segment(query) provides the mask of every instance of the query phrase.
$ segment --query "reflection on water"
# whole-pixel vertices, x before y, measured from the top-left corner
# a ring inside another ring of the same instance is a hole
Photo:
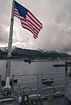
[[[59,63],[57,62],[31,62],[31,64],[25,63],[27,62],[22,61],[18,60],[20,61],[16,60],[12,60],[11,65],[11,74],[27,74],[40,73],[38,74],[43,73],[56,72],[60,72],[65,70],[65,68],[64,67],[60,68],[57,68],[53,67],[53,64]],[[3,79],[4,79],[6,70],[6,62],[8,61],[4,60],[0,60],[0,74],[1,74]],[[58,62],[61,63],[65,63],[63,62]]]

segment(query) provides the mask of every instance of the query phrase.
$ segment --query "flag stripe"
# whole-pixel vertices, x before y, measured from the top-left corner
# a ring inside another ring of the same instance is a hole
[[[32,21],[40,28],[43,28],[39,25],[41,24],[38,24],[38,23],[33,17],[32,18],[28,12],[27,15],[31,20]]]
[[[18,17],[20,20],[20,16],[15,13],[14,16]]]
[[[38,29],[41,29],[38,25],[27,16],[27,18],[26,19],[33,23]]]
[[[15,14],[14,16],[18,17],[20,19],[21,21],[21,23],[31,28],[32,31],[32,26],[27,24],[23,18],[23,21],[21,17],[21,20],[20,18],[20,16]],[[35,33],[37,34],[38,33],[37,30],[36,31],[34,27],[33,26],[34,32]]]
[[[14,11],[14,16],[18,17],[20,20],[20,16],[17,10],[15,8]]]
[[[33,29],[34,27],[36,31],[39,32],[40,30],[37,26],[32,23],[31,21],[27,20],[27,24],[32,25]],[[25,21],[23,20],[25,19],[21,18],[22,21]]]
[[[27,21],[28,24],[32,27],[33,27],[33,28],[38,34],[39,31],[35,26]]]
[[[16,11],[14,11],[14,16],[18,17],[21,20],[21,25],[22,25],[22,27],[24,27],[25,28],[25,26],[29,27],[27,29],[29,28],[30,29],[29,31],[31,31],[33,34],[38,35],[37,33],[39,33],[39,31],[35,30],[34,26],[32,30],[31,24],[29,26],[25,20],[26,20],[19,16],[19,14],[17,10]],[[31,23],[32,23],[32,22]],[[23,24],[23,25],[22,24]],[[32,31],[33,30],[33,31]]]
[[[22,27],[28,30],[33,33],[33,37],[36,39],[38,36],[39,31],[42,29],[42,24],[31,12],[21,5],[15,1],[14,15],[15,16],[20,19]]]
[[[27,22],[30,26],[33,26],[33,28],[37,33],[39,32],[39,29],[36,27],[37,26],[32,23],[31,21],[27,20]],[[16,11],[14,11],[14,13],[15,15],[13,15],[21,19],[21,21],[24,21],[24,19],[23,18],[20,18],[18,11],[16,10]],[[22,23],[23,23],[23,22]]]
[[[30,28],[26,26],[25,27],[22,23],[22,27],[28,30],[33,33],[32,30],[30,30]],[[33,37],[36,39],[38,35],[34,34],[33,35]]]
[[[23,25],[28,27],[29,29],[30,27],[30,31],[31,30],[33,34],[38,35],[38,33],[34,30],[32,30],[32,27],[24,23],[24,25],[22,22]]]
[[[21,21],[22,24],[29,27],[29,28],[34,31],[31,32],[34,32],[36,34],[38,33],[34,30],[32,29],[31,25],[28,25],[25,21]]]
[[[15,14],[13,15],[20,19],[18,15]]]
[[[22,27],[28,30],[33,33],[33,31],[27,26],[22,24]],[[37,37],[36,33],[35,35],[34,33],[35,37]]]
[[[29,10],[29,14],[31,14],[31,15],[38,23],[39,25],[39,22],[42,27],[42,23],[32,14]]]

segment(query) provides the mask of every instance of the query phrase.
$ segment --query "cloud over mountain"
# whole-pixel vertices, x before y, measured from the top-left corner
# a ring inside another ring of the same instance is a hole
[[[42,22],[43,26],[43,27],[38,36],[38,39],[34,40],[33,37],[33,35],[28,31],[22,28],[21,25],[20,20],[15,17],[14,20],[14,24],[13,45],[16,46],[23,48],[38,49],[36,48],[51,50],[55,50],[70,53],[71,51],[71,0],[44,0],[46,1],[40,0],[28,0],[17,0],[18,2],[27,8]],[[12,2],[8,0],[0,0],[0,15],[1,13],[0,20],[0,46],[3,46],[8,44],[9,28],[10,24],[11,12]]]

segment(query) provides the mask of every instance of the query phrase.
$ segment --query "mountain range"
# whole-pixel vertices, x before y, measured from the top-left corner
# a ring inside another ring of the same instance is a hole
[[[31,59],[36,58],[47,58],[51,57],[52,58],[65,57],[71,57],[71,55],[70,55],[66,53],[61,53],[54,50],[53,51],[41,50],[42,49],[37,50],[25,49],[20,48],[13,46],[12,49],[12,56],[17,56],[24,57],[33,58]],[[7,56],[8,51],[8,47],[0,47],[0,57]]]

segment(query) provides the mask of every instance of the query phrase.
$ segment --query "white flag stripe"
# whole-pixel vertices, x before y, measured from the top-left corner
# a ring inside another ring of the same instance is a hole
[[[23,27],[27,28],[33,33],[34,33],[30,27],[29,29],[29,26],[22,24]]]
[[[36,22],[38,23],[36,24],[39,24],[41,28],[43,26],[31,15],[28,11],[28,15]]]
[[[30,23],[39,33],[40,29],[40,28],[28,17],[32,22],[35,26],[36,25],[36,27],[34,26],[29,22],[27,23]],[[16,10],[15,13],[16,13],[19,18],[21,16],[18,16],[19,14],[17,10],[15,9]],[[36,28],[37,26],[39,29],[39,30]]]
[[[27,15],[26,18],[26,19],[31,21],[34,25],[36,25],[36,28],[37,26],[40,30],[41,28],[32,21]]]
[[[33,28],[38,32],[39,32],[39,30],[29,22],[27,20],[27,22],[30,26],[31,24]]]
[[[33,33],[33,37],[36,39],[38,36],[39,31],[42,29],[42,24],[30,11],[15,1],[14,13],[14,17],[15,16],[20,19],[22,27],[28,30]]]
[[[30,25],[31,24],[39,31],[41,30],[34,24],[30,21],[26,19],[27,21],[27,23],[28,21]]]
[[[31,25],[33,26],[31,27],[34,27],[39,33],[39,30],[34,26],[29,22],[27,22]],[[15,12],[19,18],[18,14],[19,15],[18,11],[16,10]],[[37,27],[39,28],[38,25]],[[35,23],[34,25],[36,25]]]
[[[30,31],[36,36],[38,35],[36,34],[27,26],[23,24],[21,25],[25,28],[26,28]]]
[[[19,16],[19,14],[14,12],[14,16],[15,15]]]
[[[37,34],[37,31],[33,29],[34,28],[30,25],[26,23],[28,22],[22,21],[21,20],[22,24],[24,24],[31,28],[34,33]]]
[[[27,21],[24,22],[27,23],[27,24],[32,26],[36,32],[39,32],[41,30],[37,30],[39,29],[35,27],[31,22]],[[24,20],[23,17],[20,18],[23,19],[22,21],[24,21]]]
[[[17,11],[14,11],[14,16],[18,17],[19,19],[20,17],[20,16],[17,10],[15,9]]]
[[[33,30],[32,25],[31,27],[27,22],[23,21],[22,21],[24,25],[24,22],[27,26],[28,24],[29,26],[32,30],[30,30],[35,32],[32,32],[37,34],[37,31],[35,30]],[[19,16],[15,14],[15,16],[21,19],[22,17]]]
[[[15,14],[13,15],[16,16],[18,18],[19,18],[21,17]]]
[[[38,22],[35,22],[32,18],[27,15],[26,17],[29,21],[30,18],[30,21],[40,29],[41,29],[41,26],[36,23]]]
[[[38,32],[39,33],[39,31],[37,32],[36,30],[33,30],[32,26],[29,25],[27,28],[30,27],[29,30],[31,27],[32,34],[33,32],[36,36]],[[21,18],[23,18],[18,15],[14,14],[16,17]],[[22,24],[26,23],[25,24],[28,25],[28,22],[22,21],[23,23]],[[22,25],[24,26],[26,25]]]
[[[39,32],[40,30],[41,29],[37,29],[39,28],[31,22],[31,21],[26,19],[26,22],[31,25],[32,25],[33,28],[35,28],[35,30]],[[24,20],[23,16],[22,18],[21,16],[21,20]]]
[[[19,16],[19,11],[18,13],[17,9],[14,9],[14,13],[18,14]]]

